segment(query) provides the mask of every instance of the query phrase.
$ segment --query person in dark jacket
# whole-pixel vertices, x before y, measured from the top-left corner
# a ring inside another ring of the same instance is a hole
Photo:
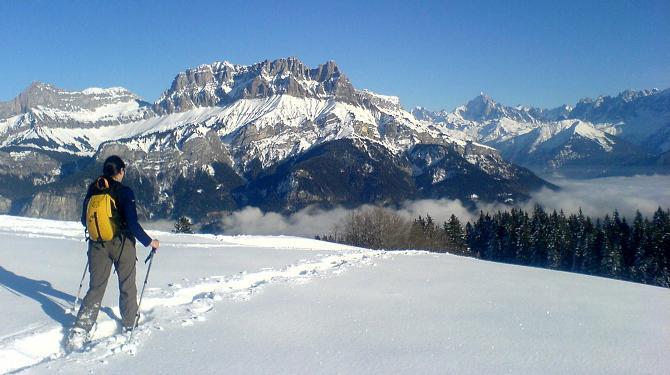
[[[117,207],[116,232],[114,238],[110,241],[89,241],[87,254],[89,262],[90,279],[88,291],[78,312],[76,320],[68,338],[67,343],[69,348],[75,349],[84,344],[97,318],[110,274],[112,265],[114,265],[118,278],[120,295],[119,302],[123,328],[125,332],[133,328],[137,311],[136,262],[136,240],[146,247],[158,249],[160,245],[159,241],[150,237],[144,230],[138,222],[134,191],[121,183],[125,175],[125,164],[121,158],[115,155],[107,158],[104,163],[102,176],[108,183]],[[98,188],[95,180],[89,187],[83,203],[81,222],[85,227],[87,223],[86,213],[89,200]]]

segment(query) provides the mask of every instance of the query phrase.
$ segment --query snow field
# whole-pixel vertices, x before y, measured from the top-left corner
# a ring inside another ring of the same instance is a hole
[[[4,313],[0,323],[0,372],[81,374],[88,373],[162,373],[166,374],[207,373],[339,374],[344,373],[469,374],[496,373],[549,374],[670,374],[667,350],[670,345],[670,293],[668,289],[575,274],[488,262],[444,254],[370,251],[302,238],[283,236],[226,236],[182,235],[152,232],[163,244],[154,262],[142,307],[142,320],[132,344],[124,346],[126,337],[118,334],[116,276],[112,274],[92,342],[81,351],[65,355],[59,345],[74,317],[64,312],[73,300],[85,260],[79,224],[0,216],[0,302]],[[147,267],[139,261],[137,283],[140,288]],[[138,259],[143,260],[147,250],[138,249]]]
[[[62,342],[75,317],[64,312],[70,312],[73,296],[60,292],[60,298],[53,298],[53,291],[44,293],[54,304],[48,317],[34,313],[26,322],[36,318],[42,321],[17,331],[15,321],[0,325],[0,373],[28,369],[37,364],[58,361],[66,367],[68,362],[82,365],[105,363],[107,357],[123,352],[133,354],[153,332],[190,326],[207,320],[207,314],[214,309],[217,302],[224,300],[245,300],[265,285],[276,283],[289,283],[302,284],[312,279],[339,273],[348,267],[369,264],[373,258],[384,256],[383,252],[366,250],[300,238],[280,236],[242,236],[236,237],[195,235],[189,236],[153,232],[155,236],[162,239],[162,248],[156,256],[141,308],[142,317],[130,347],[125,346],[127,337],[118,333],[120,329],[120,315],[118,307],[112,297],[116,297],[114,274],[110,276],[110,282],[96,326],[92,332],[92,341],[83,351],[67,354],[63,353]],[[1,253],[13,253],[20,248],[27,248],[26,257],[15,263],[30,263],[35,254],[48,258],[65,255],[72,263],[67,275],[69,290],[75,289],[82,271],[78,270],[85,261],[80,224],[74,223],[0,216],[0,239],[4,245]],[[178,253],[201,252],[211,261],[213,253],[233,251],[239,256],[251,255],[259,251],[265,255],[264,264],[273,263],[268,257],[275,248],[284,253],[293,251],[273,260],[282,266],[265,267],[256,272],[241,271],[219,275],[215,274],[195,278],[183,277],[178,281],[164,282],[166,272],[192,276],[194,269],[183,274],[175,264]],[[22,286],[13,279],[27,279],[20,281],[27,284],[34,280],[16,275],[3,267],[0,282],[13,297],[21,297],[29,286]],[[138,292],[144,277],[145,266],[138,262]],[[42,264],[45,270],[55,264]],[[49,249],[41,244],[46,242],[52,245]],[[43,254],[54,249],[57,253]],[[61,309],[57,315],[52,311]],[[167,263],[160,264],[166,257]],[[31,243],[37,246],[29,249]],[[293,263],[284,265],[289,260]],[[139,250],[138,257],[143,256]]]

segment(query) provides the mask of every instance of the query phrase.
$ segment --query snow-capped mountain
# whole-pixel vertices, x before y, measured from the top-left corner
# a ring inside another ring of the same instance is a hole
[[[637,91],[627,90],[614,97],[610,96],[602,96],[595,99],[582,99],[571,112],[571,118],[581,119],[592,123],[625,140],[637,145],[644,146],[649,152],[664,152],[670,150],[670,89],[661,90],[654,89]]]
[[[43,126],[56,127],[92,127],[122,123],[140,120],[154,114],[149,104],[140,100],[136,95],[121,87],[103,89],[99,88],[91,88],[80,91],[67,91],[45,83],[35,82],[13,100],[8,102],[0,103],[0,129],[6,132],[23,125],[27,127]]]
[[[494,147],[500,151],[505,159],[543,173],[559,173],[571,176],[584,177],[655,172],[670,172],[667,164],[659,160],[659,154],[670,147],[670,90],[647,90],[635,92],[627,90],[616,97],[600,97],[595,100],[583,99],[573,107],[565,105],[552,109],[542,109],[521,106],[509,107],[497,103],[483,93],[466,104],[450,112],[444,111],[432,112],[420,107],[411,111],[417,119],[440,125],[445,132],[458,139],[477,141]]]
[[[162,114],[167,113],[181,112],[198,107],[208,107],[227,104],[240,99],[264,98],[286,94],[294,97],[323,99],[335,98],[341,101],[355,102],[355,90],[346,76],[342,74],[334,61],[330,61],[313,69],[307,68],[299,59],[291,58],[272,61],[267,60],[250,66],[235,65],[226,61],[203,65],[180,73],[175,78],[169,90],[163,93],[154,106],[157,112]]]
[[[111,153],[120,154],[129,162],[128,180],[137,187],[140,201],[147,202],[146,212],[162,217],[181,214],[202,218],[212,211],[226,211],[250,203],[268,209],[290,211],[312,204],[328,207],[376,202],[391,203],[428,196],[466,199],[474,194],[485,199],[506,201],[525,198],[531,190],[548,185],[527,171],[507,163],[494,148],[453,137],[445,127],[419,120],[402,108],[398,98],[356,89],[333,61],[310,69],[294,57],[244,66],[224,62],[205,65],[179,73],[168,90],[151,106],[124,89],[91,89],[78,92],[70,92],[41,84],[32,86],[13,101],[0,104],[0,156],[13,166],[31,166],[3,171],[3,178],[13,181],[0,194],[12,199],[12,211],[38,216],[56,216],[61,212],[74,212],[86,181],[98,173],[98,162]],[[411,150],[424,143],[442,148],[441,168],[427,169]],[[452,185],[455,181],[469,188],[440,190],[436,186],[446,180]],[[15,189],[27,180],[42,187],[36,189]],[[426,179],[426,172],[441,175]],[[455,169],[446,175],[444,169]]]
[[[76,154],[85,148],[89,150],[93,148],[88,142],[86,134],[89,129],[97,129],[140,120],[155,116],[150,104],[142,101],[134,94],[123,88],[91,88],[80,91],[67,91],[48,84],[34,82],[12,101],[0,103],[0,147],[23,146]],[[68,140],[67,133],[72,140]]]
[[[92,157],[102,145],[110,142],[123,143],[133,150],[147,152],[160,150],[167,144],[179,145],[193,138],[202,137],[211,130],[215,131],[235,157],[234,164],[244,169],[249,161],[256,159],[265,167],[319,143],[342,138],[358,136],[375,140],[396,151],[404,150],[416,144],[429,142],[466,144],[431,125],[418,121],[409,113],[401,108],[398,97],[378,95],[366,90],[356,91],[333,61],[309,70],[297,59],[289,58],[247,66],[233,65],[227,62],[201,66],[178,74],[172,85],[151,108],[123,89],[99,89],[71,92],[40,84],[37,93],[42,96],[44,91],[66,99],[33,105],[23,105],[22,118],[38,117],[43,120],[18,122],[13,112],[0,121],[3,137],[1,148],[18,147],[52,151]],[[82,96],[83,92],[122,93],[126,95],[108,96],[108,101],[98,101],[85,106],[69,98]],[[20,100],[27,103],[38,102],[29,96],[35,91],[34,85],[12,102],[2,104],[3,108]],[[123,111],[105,117],[92,115],[111,105],[124,107]],[[63,112],[60,116],[34,116],[58,111]]]

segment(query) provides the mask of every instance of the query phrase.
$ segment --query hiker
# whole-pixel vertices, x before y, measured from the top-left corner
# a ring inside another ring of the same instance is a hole
[[[149,237],[138,222],[134,193],[131,189],[121,183],[125,175],[125,164],[119,156],[113,155],[106,159],[103,166],[103,174],[90,185],[84,200],[81,221],[88,231],[88,256],[90,277],[89,288],[83,300],[73,327],[67,341],[68,346],[73,349],[81,347],[88,339],[89,333],[97,318],[113,264],[118,277],[119,289],[119,304],[124,332],[132,330],[137,312],[136,261],[136,250],[135,245],[136,239],[145,246],[158,249],[160,245],[159,240]]]

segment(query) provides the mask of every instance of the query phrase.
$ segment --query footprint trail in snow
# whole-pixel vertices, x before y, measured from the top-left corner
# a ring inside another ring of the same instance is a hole
[[[140,325],[135,331],[132,344],[126,345],[127,335],[120,334],[117,321],[101,311],[96,327],[92,334],[92,340],[82,350],[65,354],[62,345],[65,329],[59,325],[44,325],[25,329],[20,332],[0,338],[0,373],[19,371],[44,362],[57,361],[84,363],[106,363],[108,357],[121,353],[132,354],[141,347],[142,343],[152,332],[178,327],[186,327],[206,320],[208,313],[216,308],[216,303],[225,299],[247,299],[262,286],[271,283],[287,283],[300,284],[315,278],[339,274],[349,267],[373,264],[376,257],[386,257],[383,251],[354,250],[343,252],[334,252],[315,261],[303,260],[296,264],[279,269],[265,268],[253,273],[242,272],[236,275],[224,276],[211,276],[195,281],[182,280],[182,282],[170,284],[167,288],[147,288],[142,304]],[[117,318],[120,314],[117,306],[112,309]]]

